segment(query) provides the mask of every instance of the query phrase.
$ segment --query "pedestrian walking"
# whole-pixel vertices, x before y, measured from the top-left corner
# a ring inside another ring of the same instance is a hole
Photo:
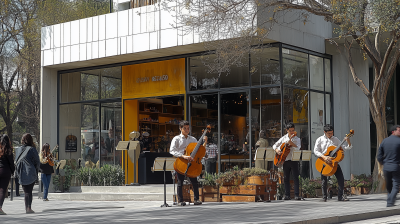
[[[25,208],[27,214],[35,212],[31,208],[33,196],[32,195],[32,191],[36,180],[37,180],[40,163],[38,153],[33,142],[32,136],[28,132],[22,136],[21,142],[22,146],[17,149],[16,152],[15,162],[16,166],[16,174],[19,179],[19,184],[22,185],[25,195]]]
[[[4,201],[4,200],[8,193],[8,185],[10,181],[12,173],[14,173],[15,169],[13,155],[9,137],[6,135],[1,135],[0,140],[0,215],[6,215],[6,214],[2,209]]]
[[[378,150],[378,154],[377,159],[383,166],[383,173],[386,183],[386,187],[388,192],[387,201],[387,207],[391,207],[395,205],[396,196],[399,191],[400,179],[400,125],[396,125],[391,128],[391,135],[387,138],[383,140]]]
[[[39,171],[41,172],[41,178],[43,185],[44,189],[43,194],[43,201],[49,201],[47,195],[48,197],[48,191],[51,179],[51,176],[53,172],[54,174],[54,170],[52,165],[54,165],[51,154],[50,150],[50,146],[47,142],[42,147],[39,157],[40,159],[40,167]]]

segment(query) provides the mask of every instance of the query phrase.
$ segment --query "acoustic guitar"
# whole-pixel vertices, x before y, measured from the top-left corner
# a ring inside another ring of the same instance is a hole
[[[187,176],[191,178],[194,178],[200,175],[202,170],[202,165],[201,161],[203,157],[204,157],[206,153],[206,149],[205,148],[202,144],[203,139],[206,134],[206,133],[211,131],[211,127],[209,124],[206,129],[207,130],[203,130],[203,133],[197,143],[191,143],[186,147],[184,155],[193,157],[193,161],[189,162],[189,161],[185,159],[180,157],[176,159],[174,163],[174,167],[175,171],[183,175]]]
[[[327,176],[331,176],[336,172],[339,161],[340,163],[344,158],[344,152],[342,148],[341,147],[346,140],[346,138],[344,138],[342,142],[337,146],[329,146],[326,153],[324,155],[330,157],[332,162],[330,164],[326,163],[324,159],[320,157],[316,161],[315,166],[316,168],[322,175]],[[354,134],[354,130],[350,130],[350,132],[345,136],[348,138],[352,137]]]
[[[279,156],[277,153],[275,154],[274,163],[275,166],[282,166],[285,161],[291,150],[291,145],[286,142],[281,144],[280,149],[282,153]],[[293,134],[290,138],[290,140],[297,135],[297,132],[295,130]]]
[[[48,159],[48,163],[50,166],[54,166],[55,165],[54,163],[54,159],[52,153],[57,149],[58,149],[59,146],[57,144],[46,157],[47,161]]]

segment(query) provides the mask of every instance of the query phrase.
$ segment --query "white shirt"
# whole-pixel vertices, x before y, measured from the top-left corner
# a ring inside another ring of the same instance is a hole
[[[325,134],[321,136],[316,140],[314,148],[314,154],[318,157],[320,157],[326,153],[329,146],[338,146],[341,142],[337,137],[333,136],[330,138],[326,137],[326,135]],[[352,148],[352,145],[350,146],[349,147],[346,141],[342,146],[342,147],[344,151],[348,150]]]
[[[183,154],[187,146],[191,143],[197,143],[197,139],[192,136],[188,135],[187,139],[183,134],[181,134],[179,135],[174,137],[171,142],[170,149],[170,154],[171,154],[176,157],[181,157]]]
[[[292,159],[292,155],[294,150],[300,150],[301,146],[301,143],[300,138],[299,138],[296,136],[292,138],[292,142],[298,147],[291,147],[290,152],[286,158],[285,162]],[[275,150],[277,149],[281,151],[280,148],[280,147],[283,143],[287,143],[289,140],[289,138],[288,133],[281,138],[273,145],[273,149]]]

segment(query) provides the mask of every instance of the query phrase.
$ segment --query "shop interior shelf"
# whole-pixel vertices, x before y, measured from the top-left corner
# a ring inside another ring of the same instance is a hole
[[[159,116],[170,117],[181,117],[185,115],[181,114],[174,114],[166,113],[162,113],[160,114],[159,115]]]
[[[139,114],[160,114],[160,112],[156,112],[146,111],[139,111]]]

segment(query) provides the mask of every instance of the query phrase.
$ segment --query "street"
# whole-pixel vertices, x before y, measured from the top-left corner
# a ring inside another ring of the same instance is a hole
[[[330,223],[352,221],[348,223],[400,223],[400,208],[396,206],[389,209],[385,208],[385,194],[378,195],[352,196],[349,202],[338,202],[330,199],[327,203],[320,202],[320,199],[308,199],[304,201],[287,201],[275,203],[205,203],[200,206],[191,205],[183,207],[174,206],[169,208],[159,207],[164,202],[158,201],[76,201],[52,200],[45,202],[35,196],[32,205],[35,214],[25,214],[23,197],[17,197],[11,202],[7,198],[2,209],[9,215],[1,216],[1,223],[44,223],[47,218],[51,222],[74,223],[174,223],[178,222],[197,223]],[[389,213],[386,218],[376,218]]]

